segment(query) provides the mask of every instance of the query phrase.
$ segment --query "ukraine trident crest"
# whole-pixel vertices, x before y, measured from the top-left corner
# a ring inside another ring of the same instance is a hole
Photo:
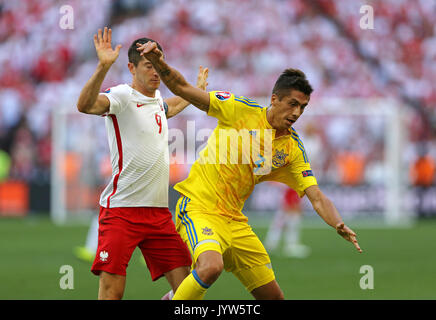
[[[272,162],[273,166],[278,167],[282,167],[286,162],[286,157],[289,155],[285,153],[284,150],[276,150],[276,151],[272,159]]]

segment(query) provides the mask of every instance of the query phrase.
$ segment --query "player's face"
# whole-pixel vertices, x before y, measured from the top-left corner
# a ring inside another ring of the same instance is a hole
[[[129,67],[134,78],[137,84],[138,84],[146,90],[152,92],[158,89],[160,85],[160,78],[158,74],[152,65],[150,61],[143,57],[138,63],[135,67],[132,63],[132,67]]]
[[[271,100],[272,109],[270,110],[274,113],[275,123],[275,129],[282,130],[290,128],[298,119],[302,114],[309,101],[310,97],[300,91],[296,90],[290,90],[289,94],[284,96],[280,100],[277,95],[273,94]]]

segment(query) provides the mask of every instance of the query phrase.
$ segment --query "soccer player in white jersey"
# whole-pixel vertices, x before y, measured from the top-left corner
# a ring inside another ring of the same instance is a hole
[[[98,299],[121,299],[124,293],[127,267],[134,249],[138,246],[142,251],[153,281],[164,275],[175,293],[178,286],[190,272],[191,260],[189,251],[177,232],[168,207],[169,165],[167,119],[183,110],[189,103],[178,96],[163,100],[159,92],[160,78],[149,61],[138,54],[136,44],[154,40],[143,38],[134,41],[129,50],[129,69],[132,75],[132,84],[122,84],[108,89],[99,95],[100,88],[106,74],[118,57],[121,44],[112,49],[111,40],[111,30],[105,27],[103,33],[100,28],[94,38],[94,42],[99,61],[96,71],[84,86],[78,100],[77,107],[80,112],[104,116],[110,149],[112,166],[112,179],[101,195],[100,202],[98,246],[91,271],[100,277]],[[196,86],[205,90],[208,70],[201,67]]]

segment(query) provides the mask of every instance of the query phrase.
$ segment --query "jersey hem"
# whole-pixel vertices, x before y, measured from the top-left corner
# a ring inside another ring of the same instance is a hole
[[[111,204],[109,207],[105,205],[102,205],[102,203],[99,203],[100,206],[105,208],[107,209],[116,208],[120,208],[139,207],[151,207],[168,208],[168,204],[158,203],[159,204],[153,203],[135,204],[134,205],[128,204],[115,204],[115,205],[111,203]]]

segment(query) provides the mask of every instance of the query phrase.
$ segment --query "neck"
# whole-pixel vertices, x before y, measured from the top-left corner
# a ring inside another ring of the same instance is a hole
[[[289,135],[290,133],[288,129],[283,129],[281,130],[277,130],[276,133],[275,137],[277,138],[285,135]]]
[[[275,127],[274,114],[273,114],[271,106],[269,107],[268,108],[266,114],[266,118],[268,123],[275,129]]]
[[[139,85],[137,82],[133,81],[131,87],[145,96],[153,98],[155,97],[155,94],[156,90],[149,90],[143,86]]]
[[[273,112],[271,107],[270,106],[267,110],[266,114],[266,118],[271,127],[276,130],[275,136],[276,138],[281,136],[289,134],[289,132],[288,128],[282,129],[277,128],[276,120],[274,116],[274,112]]]

